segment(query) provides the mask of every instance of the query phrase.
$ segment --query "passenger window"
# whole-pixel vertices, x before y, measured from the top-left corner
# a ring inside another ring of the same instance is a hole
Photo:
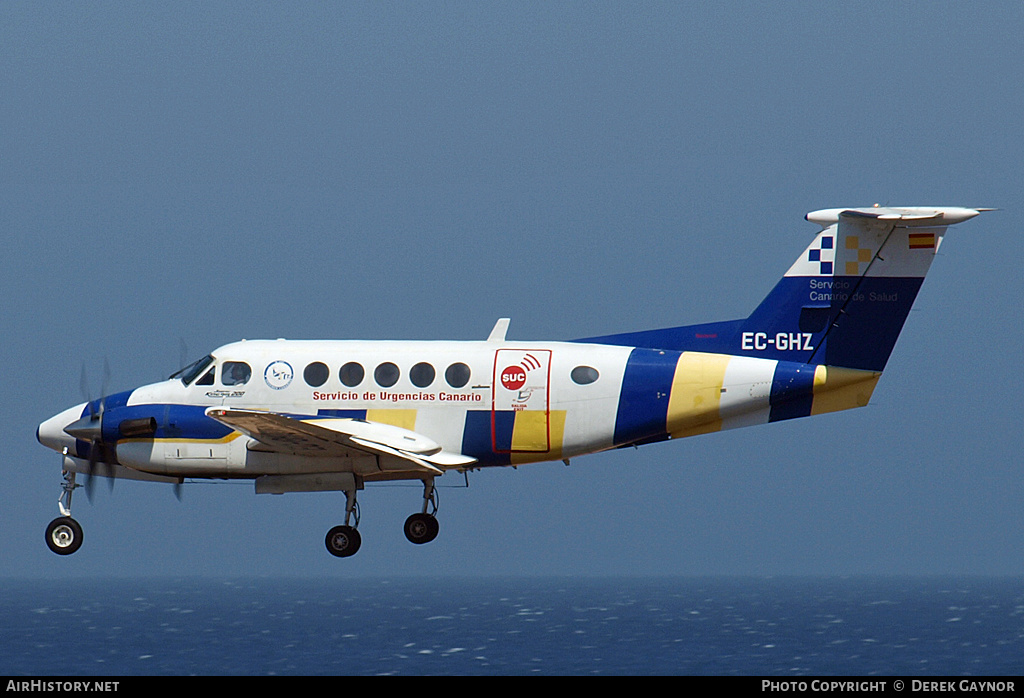
[[[329,369],[323,362],[313,362],[306,366],[304,373],[304,379],[306,383],[312,387],[317,387],[321,386],[326,382],[329,375]]]
[[[411,382],[417,387],[424,388],[428,387],[433,381],[435,377],[435,368],[429,363],[422,362],[413,366],[409,373]]]
[[[464,363],[458,362],[450,365],[445,372],[445,378],[448,384],[454,388],[460,388],[465,386],[470,380],[470,368]]]
[[[341,367],[339,377],[342,383],[348,387],[357,387],[363,380],[365,373],[363,366],[356,362],[349,362]]]
[[[241,362],[225,362],[222,367],[221,378],[221,383],[226,386],[243,385],[247,383],[251,376],[251,369],[247,363]]]
[[[377,366],[374,375],[375,381],[382,387],[391,387],[398,381],[400,374],[399,368],[393,363],[389,362],[385,362]]]
[[[576,366],[571,373],[571,379],[576,383],[580,385],[586,385],[594,382],[599,378],[599,374],[597,370],[589,366]]]
[[[214,385],[214,375],[216,369],[212,368],[196,382],[196,385]]]

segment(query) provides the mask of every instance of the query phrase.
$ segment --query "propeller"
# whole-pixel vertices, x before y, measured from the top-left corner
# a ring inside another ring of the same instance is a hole
[[[80,382],[80,388],[86,401],[88,414],[65,427],[64,431],[70,435],[89,444],[88,453],[88,464],[84,486],[88,499],[92,501],[94,475],[107,478],[110,490],[114,488],[116,455],[111,446],[103,441],[103,421],[107,391],[111,373],[108,360],[105,359],[101,395],[98,400],[91,400],[85,366],[83,365]],[[152,416],[121,421],[118,426],[119,434],[128,437],[141,437],[152,436],[157,430],[157,422]],[[181,502],[183,478],[179,478],[173,485],[175,497]]]
[[[89,443],[88,466],[85,487],[87,497],[92,501],[93,481],[93,474],[108,477],[110,489],[113,489],[114,482],[113,469],[109,459],[104,457],[110,455],[108,447],[102,441],[102,425],[107,389],[110,377],[109,361],[105,359],[101,396],[98,401],[90,399],[85,366],[83,365],[80,382],[80,388],[87,403],[89,414],[67,426],[64,431],[70,435]]]

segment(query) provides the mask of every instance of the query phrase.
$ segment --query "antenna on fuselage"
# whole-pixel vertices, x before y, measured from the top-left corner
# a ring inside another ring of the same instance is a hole
[[[489,342],[505,342],[507,332],[510,322],[510,318],[501,318],[498,319],[491,332],[487,340]]]

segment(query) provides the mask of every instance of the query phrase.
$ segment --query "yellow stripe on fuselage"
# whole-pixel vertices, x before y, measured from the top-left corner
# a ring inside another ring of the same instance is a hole
[[[417,409],[368,409],[366,412],[366,421],[390,425],[406,429],[411,431],[415,431],[415,427],[417,415]]]
[[[515,464],[559,459],[562,455],[567,410],[553,410],[546,412],[542,410],[535,411],[521,411],[516,413],[513,427],[511,463]]]
[[[515,412],[511,446],[511,451],[526,451],[547,453],[550,449],[549,438],[548,413],[543,410],[524,410]]]
[[[719,412],[723,383],[730,357],[726,355],[691,352],[684,352],[677,363],[672,384],[666,420],[666,430],[674,439],[722,430],[722,421]]]
[[[814,383],[814,393],[811,411],[811,415],[815,415],[866,406],[882,373],[873,371],[820,365],[815,368]]]
[[[242,436],[242,432],[233,431],[226,436],[212,439],[204,438],[178,437],[140,437],[122,438],[117,440],[116,444],[131,443],[183,443],[206,444],[212,445],[229,443]]]

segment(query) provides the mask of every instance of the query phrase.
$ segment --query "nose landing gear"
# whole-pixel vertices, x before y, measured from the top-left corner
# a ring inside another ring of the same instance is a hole
[[[81,486],[76,483],[74,471],[63,470],[62,494],[57,502],[62,516],[55,519],[47,526],[45,539],[48,547],[53,552],[60,555],[71,555],[79,549],[83,540],[83,530],[79,523],[71,517],[71,500],[74,489]]]

